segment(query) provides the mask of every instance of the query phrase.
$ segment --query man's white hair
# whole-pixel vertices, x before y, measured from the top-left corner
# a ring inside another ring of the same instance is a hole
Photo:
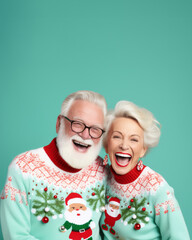
[[[85,90],[81,90],[83,91],[78,91],[73,93],[66,97],[67,98],[63,101],[61,109],[61,115],[62,115],[66,116],[71,106],[75,100],[82,100],[87,101],[91,103],[94,103],[99,106],[103,110],[104,116],[107,114],[107,105],[104,97],[98,93],[91,91]]]
[[[160,136],[160,126],[159,122],[155,119],[152,113],[146,109],[142,108],[141,108],[133,103],[128,101],[119,101],[116,105],[114,110],[109,112],[107,115],[105,122],[105,128],[106,132],[104,136],[103,143],[104,147],[108,146],[107,145],[107,135],[111,126],[111,125],[115,118],[122,117],[129,118],[133,119],[137,121],[144,131],[144,144],[148,149],[154,147],[158,144]]]

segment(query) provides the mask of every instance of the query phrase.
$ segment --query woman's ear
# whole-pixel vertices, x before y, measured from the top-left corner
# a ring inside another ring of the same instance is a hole
[[[106,153],[108,154],[108,138],[105,139],[104,148]]]
[[[105,131],[105,133],[103,133],[107,135],[104,135],[104,136],[103,141],[103,148],[104,148],[106,153],[108,154],[108,138],[109,140],[108,135]]]
[[[108,155],[108,148],[109,147],[105,146],[105,151]]]

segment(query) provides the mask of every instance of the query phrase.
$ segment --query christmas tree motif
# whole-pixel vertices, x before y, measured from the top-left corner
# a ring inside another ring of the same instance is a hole
[[[105,192],[104,185],[102,185],[101,188],[98,188],[96,187],[91,190],[93,190],[92,195],[93,196],[86,201],[89,203],[89,204],[93,209],[95,211],[97,207],[100,208],[104,207],[105,205]]]
[[[142,225],[147,224],[149,221],[149,214],[146,210],[145,204],[146,202],[146,198],[141,199],[140,203],[138,198],[132,198],[128,207],[121,210],[122,214],[122,219],[123,221],[127,220],[127,223],[130,224],[134,224],[134,228],[135,230],[139,230],[140,229]]]
[[[40,198],[37,200],[38,199],[33,200],[32,213],[39,218],[42,216],[42,222],[46,223],[50,220],[49,219],[48,217],[55,216],[55,213],[60,214],[62,214],[62,212],[64,208],[64,201],[57,198],[57,195],[55,195],[51,192],[48,193],[48,189],[46,188],[45,188],[43,193],[42,193],[38,190],[36,190],[36,197]]]

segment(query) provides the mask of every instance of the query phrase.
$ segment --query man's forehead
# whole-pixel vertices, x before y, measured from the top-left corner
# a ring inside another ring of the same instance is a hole
[[[104,124],[104,114],[102,108],[96,104],[85,100],[75,100],[71,106],[67,114],[69,118],[72,118],[72,120],[79,120],[88,124],[93,125],[100,126]]]
[[[82,100],[76,99],[78,100],[74,100],[69,109],[69,111],[71,111],[75,109],[75,110],[84,111],[86,111],[83,109],[90,109],[90,111],[93,107],[96,108],[100,109],[102,110],[101,106],[100,106],[97,104],[93,102],[91,102],[87,100]]]

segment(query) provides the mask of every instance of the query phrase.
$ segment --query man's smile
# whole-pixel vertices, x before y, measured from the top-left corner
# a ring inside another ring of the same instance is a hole
[[[93,145],[87,144],[86,143],[73,139],[72,142],[75,149],[76,150],[83,153],[87,152],[87,150]]]

